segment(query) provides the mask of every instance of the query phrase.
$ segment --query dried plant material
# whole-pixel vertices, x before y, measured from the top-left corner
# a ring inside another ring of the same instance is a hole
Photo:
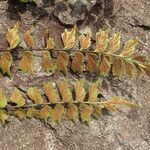
[[[44,106],[43,107],[39,112],[39,115],[40,119],[44,120],[46,123],[51,114],[52,108],[50,106],[46,105]]]
[[[13,115],[19,119],[21,121],[26,118],[26,110],[22,108],[18,108],[20,109],[16,109],[13,114]]]
[[[75,123],[76,123],[80,120],[78,118],[79,114],[78,112],[78,108],[75,104],[71,104],[71,103],[67,105],[67,114],[66,114],[68,118],[74,122]]]
[[[17,22],[14,26],[13,28],[9,29],[8,30],[6,36],[6,38],[9,44],[9,49],[8,47],[9,50],[13,49],[17,47],[20,41],[20,38],[18,34],[19,28],[19,22]]]
[[[105,107],[102,105],[94,105],[93,108],[93,115],[96,119],[100,119],[98,118],[102,117],[102,109]]]
[[[91,33],[87,33],[87,35],[83,35],[83,34],[79,36],[80,48],[82,50],[88,49],[91,45]]]
[[[84,56],[83,54],[79,52],[75,52],[74,55],[73,60],[71,65],[71,69],[75,72],[83,73],[81,72],[83,72],[83,68]]]
[[[38,110],[33,107],[32,107],[28,109],[26,115],[26,117],[30,118],[28,119],[35,118],[39,118],[39,110]]]
[[[132,102],[128,102],[128,101],[117,98],[113,98],[115,99],[105,101],[103,105],[105,107],[110,111],[112,112],[116,112],[117,110],[117,106],[126,105],[124,106],[131,107],[135,107],[138,105]]]
[[[150,78],[150,64],[146,64],[142,65],[142,67],[143,71],[144,70],[148,77],[149,76]]]
[[[79,102],[83,102],[85,98],[86,93],[85,90],[84,83],[85,85],[85,80],[84,79],[82,80],[78,80],[74,83],[75,95],[76,99],[75,97],[75,101]]]
[[[144,70],[143,70],[141,66],[140,68],[140,65],[135,64],[136,72],[138,77],[141,77],[143,74]]]
[[[12,57],[10,52],[5,52],[1,53],[0,63],[0,67],[5,75],[5,73],[10,76],[11,76],[10,68],[11,68],[13,61]]]
[[[109,39],[108,41],[109,30],[98,30],[100,31],[96,33],[96,50],[94,51],[100,52],[104,52],[106,50],[108,43]]]
[[[43,103],[43,99],[39,91],[36,87],[30,87],[27,92],[27,94],[31,100],[32,100],[37,104],[42,104]]]
[[[59,123],[61,120],[64,113],[65,113],[64,106],[60,104],[57,104],[51,112],[51,118],[53,122],[55,122]]]
[[[60,80],[57,85],[61,96],[63,102],[70,102],[72,99],[72,94],[68,83],[67,80]]]
[[[54,39],[49,36],[49,30],[47,28],[46,33],[46,37],[45,35],[46,41],[46,49],[52,49],[56,46],[55,45]]]
[[[73,47],[75,43],[75,37],[76,29],[76,25],[70,30],[72,31],[68,31],[66,28],[63,34],[62,32],[62,35],[61,35],[64,46],[64,49],[69,49],[73,48]]]
[[[6,110],[2,109],[0,109],[0,121],[2,122],[3,126],[8,118],[8,116]]]
[[[125,66],[124,64],[125,72],[125,74],[131,77],[132,79],[134,77],[135,73],[135,65],[132,63],[128,61],[126,61],[124,62]]]
[[[20,90],[19,89],[15,87],[10,98],[10,101],[16,104],[18,104],[16,105],[21,107],[25,105],[25,100],[20,92]]]
[[[3,108],[7,106],[8,100],[8,99],[5,94],[2,88],[0,88],[0,108]]]
[[[31,27],[30,29],[25,32],[24,36],[24,40],[28,48],[31,49],[34,47],[34,38],[32,34],[33,30]]]
[[[66,74],[68,70],[68,65],[69,57],[68,53],[61,51],[63,52],[60,52],[57,58],[56,62],[57,70],[60,71],[61,71]]]
[[[102,55],[101,62],[99,68],[100,71],[100,75],[104,76],[108,75],[109,71],[110,71],[111,65],[110,57],[108,56]]]
[[[47,72],[52,71],[54,69],[54,65],[51,59],[49,51],[44,51],[42,52],[41,65],[42,69]]]
[[[22,58],[19,63],[19,67],[18,67],[22,72],[32,74],[33,75],[34,74],[33,65],[33,56],[32,52],[28,51],[24,51],[23,54]]]
[[[121,77],[121,75],[122,75],[124,71],[123,60],[119,58],[115,58],[113,62],[112,72],[114,76],[115,75],[119,77]]]
[[[139,64],[139,62],[142,63],[148,62],[147,58],[145,57],[147,56],[137,55],[133,57],[133,60],[137,61]]]
[[[58,101],[58,96],[55,88],[51,82],[48,82],[44,83],[43,89],[45,93],[48,98],[48,100],[52,103],[54,103]]]
[[[128,57],[132,55],[134,53],[136,45],[137,45],[139,40],[137,39],[131,39],[127,41],[120,55],[120,56],[124,57]]]
[[[119,32],[115,34],[109,39],[108,52],[110,54],[112,54],[116,52],[120,47],[121,42],[120,41],[121,37],[121,33]]]
[[[87,122],[88,124],[91,120],[91,116],[93,112],[93,108],[92,105],[82,104],[81,104],[80,108],[81,106],[80,116],[82,120],[82,122]]]
[[[93,53],[89,53],[87,57],[88,57],[87,60],[87,69],[89,72],[90,73],[98,73],[99,72],[98,69],[98,56],[97,55]]]
[[[97,97],[99,93],[98,92],[98,88],[100,81],[99,83],[99,79],[98,81],[91,83],[90,82],[89,89],[89,96],[88,100],[89,102],[93,102],[97,101]]]

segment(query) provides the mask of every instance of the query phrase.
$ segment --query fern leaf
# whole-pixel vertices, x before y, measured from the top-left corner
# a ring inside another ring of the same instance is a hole
[[[0,88],[0,108],[3,108],[7,106],[8,100],[8,99],[5,94],[2,88]]]
[[[36,87],[30,87],[27,92],[27,94],[31,100],[32,100],[37,104],[42,104],[43,103],[43,99],[39,91]]]
[[[40,119],[43,119],[46,123],[51,114],[52,108],[50,106],[46,105],[39,111],[39,115]]]
[[[75,37],[76,29],[76,25],[70,30],[72,31],[68,31],[66,28],[63,34],[62,32],[62,35],[61,35],[64,46],[64,49],[69,49],[73,48],[73,47],[75,43]]]
[[[68,53],[61,51],[63,52],[60,52],[57,58],[56,64],[58,72],[59,71],[61,71],[66,74],[68,70],[68,65],[69,57]]]
[[[75,123],[76,123],[80,120],[78,118],[79,114],[78,112],[78,108],[75,104],[71,104],[71,103],[67,105],[67,114],[66,114],[68,118],[74,122]]]
[[[89,53],[88,55],[87,62],[87,69],[89,72],[90,73],[98,73],[98,56],[97,55],[93,53]]]
[[[116,99],[111,99],[113,100],[108,100],[104,102],[103,106],[107,108],[108,110],[112,112],[116,112],[117,110],[117,106],[124,105],[128,107],[135,107],[138,105],[136,104],[135,103],[124,100]]]
[[[106,49],[108,44],[108,40],[109,30],[103,30],[105,31],[101,30],[98,30],[100,31],[96,33],[96,50],[94,51],[100,52],[104,52]]]
[[[20,106],[21,107],[25,105],[25,100],[22,95],[21,96],[20,90],[15,87],[10,98],[10,101],[17,104],[17,106]]]
[[[26,117],[30,118],[28,119],[35,118],[39,118],[39,110],[38,110],[33,107],[32,107],[28,109],[26,115]]]
[[[87,122],[88,124],[91,120],[91,116],[93,112],[93,108],[92,105],[82,104],[79,106],[81,107],[80,116],[82,120],[82,122]]]
[[[51,82],[48,82],[44,83],[44,84],[43,88],[45,93],[48,98],[48,100],[52,103],[54,103],[58,101],[58,96],[55,89],[54,88],[53,84]]]
[[[108,75],[108,74],[110,70],[111,65],[111,61],[109,56],[102,55],[101,63],[99,67],[100,73],[100,74],[104,76]]]
[[[119,58],[114,58],[113,66],[112,69],[113,75],[115,75],[119,77],[121,77],[124,71],[123,60]]]
[[[64,106],[60,104],[57,104],[51,112],[51,118],[53,122],[61,123],[60,122],[61,120],[63,115],[65,112]]]
[[[18,67],[22,72],[32,74],[33,75],[34,74],[33,65],[33,56],[32,52],[28,51],[24,51],[23,54],[22,58],[19,63],[19,67]]]
[[[55,45],[54,39],[49,36],[49,29],[47,28],[45,36],[46,45],[46,49],[52,49],[56,46]]]
[[[124,68],[125,66],[125,71],[126,75],[131,76],[129,77],[133,78],[135,74],[135,65],[132,63],[127,61],[123,62],[125,63]]]
[[[91,45],[91,33],[87,33],[87,35],[86,36],[82,34],[82,35],[79,36],[80,48],[82,50],[88,49]]]
[[[0,65],[1,70],[2,68],[3,73],[5,73],[9,75],[10,77],[11,75],[10,68],[11,68],[13,61],[12,57],[10,52],[5,52],[1,53],[2,55],[1,54]]]
[[[9,116],[8,115],[5,109],[0,109],[0,120],[2,123],[4,125]]]
[[[139,40],[137,39],[131,39],[127,41],[120,55],[121,56],[126,57],[130,56],[134,53],[136,45],[137,45]]]
[[[61,96],[63,102],[70,102],[72,99],[72,94],[68,83],[67,80],[63,79],[65,80],[60,80],[57,85]]]
[[[140,77],[143,75],[144,71],[142,68],[142,66],[141,68],[139,64],[135,64],[137,76]]]
[[[90,83],[89,90],[89,96],[88,100],[89,102],[93,102],[97,101],[98,91],[98,87],[100,82],[99,81],[95,81],[97,82]]]
[[[41,65],[43,70],[47,72],[52,71],[54,69],[54,65],[51,59],[50,54],[48,51],[44,51],[42,52],[42,56]]]
[[[79,80],[74,83],[75,95],[76,96],[75,101],[79,102],[83,102],[85,98],[86,93],[85,90],[84,83],[85,85],[85,80]]]
[[[102,117],[102,109],[105,107],[101,105],[94,105],[93,108],[93,114],[92,114],[96,119],[100,119],[98,118]]]
[[[17,109],[16,109],[13,114],[13,115],[19,119],[21,121],[26,118],[26,110],[21,108]]]
[[[108,53],[111,54],[113,54],[115,52],[120,48],[120,44],[121,42],[120,41],[121,37],[121,33],[119,32],[115,34],[109,39],[108,51],[109,49]]]
[[[9,29],[8,30],[6,36],[6,38],[9,44],[9,49],[8,47],[9,50],[13,49],[17,47],[20,41],[20,38],[18,34],[19,26],[19,22],[17,22],[14,26],[13,28]]]
[[[79,52],[75,52],[74,55],[74,57],[71,65],[71,69],[75,72],[83,73],[81,72],[83,72],[83,68],[84,56],[83,54]]]
[[[32,34],[33,30],[31,27],[30,29],[25,32],[24,36],[24,40],[28,48],[31,49],[34,47],[34,38]]]

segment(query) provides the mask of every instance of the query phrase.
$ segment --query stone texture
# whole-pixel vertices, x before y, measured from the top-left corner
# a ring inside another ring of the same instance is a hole
[[[22,122],[13,117],[9,117],[9,123],[4,126],[0,125],[0,150],[20,150],[24,149],[29,150],[91,150],[150,150],[150,144],[150,81],[148,77],[145,76],[140,79],[138,78],[131,79],[124,77],[120,80],[113,78],[104,78],[102,82],[101,94],[106,98],[116,95],[122,96],[127,99],[135,101],[140,104],[140,108],[131,110],[123,107],[118,113],[110,115],[105,115],[99,120],[93,120],[88,126],[79,122],[76,126],[65,117],[59,125],[50,123],[45,125],[45,124],[35,119],[29,120],[27,119]],[[35,28],[36,44],[36,49],[44,45],[44,41],[43,36],[44,28],[48,26],[51,30],[50,34],[56,41],[58,50],[62,46],[60,35],[65,28],[72,26],[76,23],[80,32],[84,32],[85,26],[88,30],[90,27],[93,34],[93,40],[95,39],[94,35],[99,28],[111,27],[115,31],[122,31],[123,37],[123,42],[129,38],[137,36],[141,38],[142,42],[138,50],[138,53],[146,52],[149,57],[150,55],[150,29],[149,0],[131,0],[133,1],[125,0],[97,0],[81,1],[77,0],[71,1],[53,1],[52,3],[47,1],[40,1],[37,7],[31,4],[23,5],[18,5],[9,0],[9,3],[0,1],[0,40],[0,49],[7,46],[5,38],[6,29],[16,22],[16,20],[21,20],[20,31],[21,38],[24,31],[32,26]],[[14,75],[9,80],[8,76],[4,78],[0,77],[1,84],[6,90],[9,95],[14,85],[19,84],[20,88],[26,90],[28,86],[35,85],[41,87],[42,82],[48,79],[56,80],[63,75],[59,74],[44,74],[38,66],[39,58],[36,59],[35,69],[37,70],[36,77],[24,76],[17,72],[15,65],[12,69]],[[35,51],[35,53],[38,57],[41,54]],[[69,75],[70,79],[76,78],[73,76]],[[25,46],[22,42],[20,46]]]

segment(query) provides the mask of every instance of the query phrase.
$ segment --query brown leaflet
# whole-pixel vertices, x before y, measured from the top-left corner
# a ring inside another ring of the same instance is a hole
[[[30,29],[25,32],[24,36],[24,40],[28,48],[31,49],[34,47],[34,38],[32,34],[33,30],[31,27]]]
[[[54,108],[53,110],[52,108],[51,114],[51,118],[53,122],[55,122],[59,123],[61,120],[63,116],[63,115],[65,112],[64,106],[60,104],[57,104]]]
[[[64,49],[69,49],[73,48],[73,47],[75,43],[75,37],[76,29],[76,25],[70,30],[72,31],[68,31],[66,28],[63,34],[62,32],[62,35],[61,35],[64,46]]]
[[[134,77],[135,73],[135,65],[132,63],[128,61],[124,61],[125,74],[131,77],[132,79]]]
[[[12,56],[10,52],[3,52],[2,54],[1,52],[0,65],[1,70],[2,68],[3,73],[5,73],[9,75],[10,77],[11,75],[10,69],[13,62],[13,60]]]
[[[47,72],[52,71],[54,69],[54,65],[50,56],[50,55],[49,51],[43,51],[42,53],[42,57],[41,60],[42,58],[41,63],[42,69]]]
[[[58,101],[58,96],[56,90],[54,86],[51,82],[47,82],[45,83],[44,84],[43,89],[45,93],[48,98],[48,100],[52,103],[54,103]]]
[[[99,65],[100,75],[106,76],[106,74],[107,76],[109,72],[111,67],[111,60],[109,59],[112,59],[108,56],[102,55],[100,66]]]
[[[26,115],[26,117],[30,118],[28,119],[35,118],[39,118],[39,110],[38,110],[33,107],[29,108],[28,109]]]
[[[75,101],[79,102],[83,102],[85,98],[85,94],[86,95],[84,84],[85,86],[85,80],[77,80],[74,84],[75,93],[75,97],[76,97]]]
[[[67,66],[68,68],[69,56],[67,52],[63,52],[63,50],[61,53],[60,51],[56,61],[56,64],[58,71],[61,71],[66,74],[68,70]]]
[[[39,115],[40,119],[43,119],[46,123],[51,114],[52,108],[50,106],[46,105],[42,107],[39,111]]]
[[[120,45],[121,33],[119,32],[115,34],[109,39],[108,51],[109,49],[108,53],[111,54],[115,53],[120,47]]]
[[[36,87],[30,87],[27,92],[27,94],[31,100],[32,100],[36,103],[34,104],[42,104],[43,103],[43,99],[39,91]]]
[[[57,85],[61,96],[63,102],[70,102],[72,99],[72,93],[70,89],[69,85],[66,79],[62,80],[60,80]]]
[[[71,68],[74,72],[78,72],[82,73],[83,72],[83,68],[84,56],[83,54],[79,52],[75,52],[74,55],[73,60],[71,64]]]
[[[136,45],[137,45],[139,40],[137,39],[131,39],[126,42],[124,47],[120,55],[121,56],[126,57],[130,56],[134,53]]]
[[[98,56],[97,55],[93,53],[89,53],[87,57],[87,70],[91,73],[98,73]]]
[[[124,71],[123,60],[119,58],[114,58],[113,63],[112,72],[114,76],[115,76],[115,75],[119,77],[122,76],[122,75]]]
[[[148,62],[148,61],[146,57],[147,56],[143,56],[137,55],[132,58],[132,59],[142,63]]]
[[[89,102],[93,102],[97,101],[98,92],[98,88],[100,81],[99,83],[99,79],[98,81],[91,83],[90,82],[89,89],[89,95],[88,100]]]
[[[150,64],[146,64],[142,65],[143,70],[144,70],[148,77],[149,76],[150,78]]]
[[[18,108],[20,109],[16,109],[13,113],[13,115],[19,119],[21,121],[26,118],[26,110],[22,108]]]
[[[97,119],[99,119],[102,115],[102,109],[105,107],[101,105],[93,105],[93,116]]]
[[[82,47],[79,49],[83,50],[88,49],[90,47],[91,43],[91,33],[87,33],[87,35],[86,36],[82,34],[82,35],[79,36],[80,47]]]
[[[71,103],[67,105],[67,114],[66,114],[68,118],[74,122],[75,123],[77,123],[79,119],[78,120],[79,113],[78,112],[78,108],[75,104],[71,104]]]
[[[32,74],[33,75],[34,74],[33,65],[33,55],[31,51],[24,51],[23,54],[22,58],[19,63],[19,67],[18,67],[22,72]]]
[[[82,104],[80,106],[80,116],[82,120],[82,122],[87,122],[88,124],[91,120],[91,116],[93,112],[93,108],[92,105]]]
[[[96,33],[96,50],[94,51],[100,52],[104,52],[105,51],[108,44],[108,40],[109,30],[98,30],[100,31]]]
[[[142,76],[144,71],[143,71],[142,67],[139,66],[141,65],[135,64],[137,76],[140,77]]]
[[[13,49],[17,47],[20,41],[20,38],[18,34],[19,26],[19,22],[17,22],[14,26],[13,28],[9,29],[8,30],[6,36],[6,38],[9,44],[9,49],[8,47],[9,50]]]

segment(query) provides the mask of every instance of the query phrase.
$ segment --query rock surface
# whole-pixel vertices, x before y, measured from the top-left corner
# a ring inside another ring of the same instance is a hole
[[[140,79],[138,78],[130,79],[124,76],[120,81],[114,78],[112,79],[105,78],[103,79],[101,92],[103,96],[107,98],[116,95],[122,96],[126,98],[135,101],[141,105],[140,109],[133,110],[122,108],[118,113],[111,115],[106,115],[99,120],[93,120],[88,126],[81,123],[75,125],[66,118],[65,117],[59,125],[49,123],[47,125],[35,119],[29,120],[27,119],[22,122],[13,117],[10,117],[9,123],[4,126],[0,125],[0,150],[50,150],[129,150],[150,150],[150,79],[145,76]],[[123,37],[123,41],[131,37],[139,36],[143,41],[138,51],[140,53],[146,52],[149,57],[150,55],[150,0],[131,0],[133,1],[125,0],[88,0],[90,1],[82,0],[66,0],[65,2],[60,0],[53,1],[45,0],[39,2],[37,7],[33,4],[22,5],[17,5],[16,1],[9,0],[9,4],[5,1],[0,1],[0,40],[0,48],[6,47],[7,45],[5,38],[6,29],[12,26],[17,20],[21,20],[21,34],[27,29],[34,25],[35,30],[34,34],[36,37],[36,48],[42,47],[44,45],[44,41],[42,38],[44,28],[48,26],[51,30],[51,36],[56,39],[57,48],[62,48],[62,43],[60,37],[60,33],[66,28],[71,27],[76,23],[80,32],[81,31],[86,28],[91,28],[94,40],[94,35],[99,28],[111,27],[115,31],[122,31]],[[6,90],[9,95],[14,84],[20,84],[20,87],[25,89],[32,84],[37,85],[47,79],[36,64],[35,67],[37,69],[36,78],[23,76],[16,72],[15,66],[12,71],[15,75],[10,79],[7,77],[4,78],[0,77],[1,84]],[[57,80],[57,77],[48,76],[48,79],[52,79]]]

